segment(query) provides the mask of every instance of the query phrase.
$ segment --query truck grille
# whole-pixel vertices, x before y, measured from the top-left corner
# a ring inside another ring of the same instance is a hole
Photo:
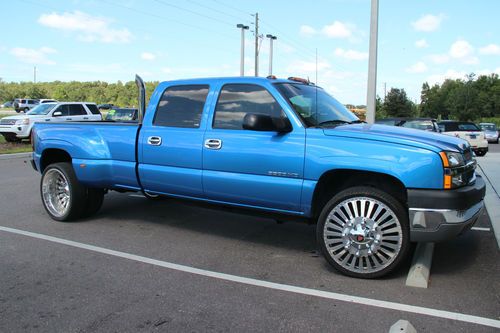
[[[14,125],[16,121],[15,119],[1,119],[0,122],[0,124],[5,125]]]

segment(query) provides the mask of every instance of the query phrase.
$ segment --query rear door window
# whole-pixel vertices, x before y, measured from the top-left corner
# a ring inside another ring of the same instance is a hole
[[[158,105],[153,123],[153,125],[170,127],[193,128],[199,128],[200,126],[201,117],[209,89],[209,85],[184,85],[180,86],[173,86],[166,89],[163,94]]]
[[[69,107],[69,115],[72,116],[87,115],[87,113],[82,104],[70,104]]]

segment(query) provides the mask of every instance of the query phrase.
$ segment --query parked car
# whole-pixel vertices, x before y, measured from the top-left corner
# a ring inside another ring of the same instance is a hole
[[[322,89],[305,80],[246,77],[195,79],[163,82],[158,85],[145,112],[145,86],[138,76],[136,82],[140,89],[138,123],[36,123],[33,132],[34,153],[31,165],[42,174],[40,188],[41,201],[49,216],[56,221],[69,221],[98,212],[108,190],[143,192],[146,197],[169,196],[263,212],[278,219],[300,219],[317,224],[317,242],[327,261],[345,275],[364,278],[380,277],[394,270],[408,255],[411,241],[433,242],[447,240],[469,229],[482,213],[485,182],[475,172],[476,162],[469,143],[459,138],[399,127],[365,124]]]
[[[118,108],[118,106],[113,105],[115,104],[108,103],[104,103],[106,104],[100,104],[97,106],[99,110],[109,110],[114,108]]]
[[[398,126],[434,132],[440,132],[437,120],[432,118],[387,118],[383,119],[376,120],[376,124],[381,124],[394,126]]]
[[[49,103],[57,103],[58,101],[54,99],[40,99],[38,102],[38,104]]]
[[[104,120],[109,121],[137,121],[137,114],[138,110],[134,108],[117,108],[115,109],[111,109],[107,114]]]
[[[471,122],[467,122],[448,120],[443,121],[438,123],[438,124],[443,134],[449,135],[461,138],[468,141],[476,155],[480,156],[484,156],[488,151],[488,142],[485,138],[485,135],[477,125]]]
[[[13,106],[13,102],[12,101],[8,101],[0,105],[1,108],[9,108]]]
[[[41,121],[45,122],[62,121],[93,121],[102,120],[102,117],[95,103],[70,102],[52,103],[41,103],[23,115],[10,116],[0,119],[0,134],[2,134],[7,142],[14,142],[30,138],[31,131],[35,123]]]
[[[22,99],[16,98],[18,99],[14,99],[13,104],[15,111],[18,113],[22,111],[26,113],[27,112],[32,108],[38,105],[40,100],[36,99]]]
[[[494,143],[498,144],[499,142],[499,133],[496,124],[492,123],[480,123],[479,126],[484,133],[485,133],[485,137],[488,142],[490,143]]]

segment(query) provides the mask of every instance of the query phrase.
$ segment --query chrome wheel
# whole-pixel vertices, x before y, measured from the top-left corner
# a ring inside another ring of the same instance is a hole
[[[70,206],[71,200],[70,190],[68,181],[64,174],[59,170],[55,168],[52,168],[45,173],[42,182],[42,199],[49,213],[56,217],[62,217],[66,215]]]
[[[394,211],[381,201],[368,197],[352,197],[339,203],[333,207],[326,218],[323,230],[323,240],[328,254],[335,263],[347,271],[357,274],[367,274],[374,273],[384,270],[393,263],[401,251],[403,239],[403,233],[400,221]]]

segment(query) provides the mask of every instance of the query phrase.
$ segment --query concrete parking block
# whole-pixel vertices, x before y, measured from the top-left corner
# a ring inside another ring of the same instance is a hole
[[[416,329],[413,326],[409,321],[405,320],[400,320],[390,327],[389,333],[417,333]]]
[[[406,281],[406,285],[411,287],[426,288],[428,287],[431,266],[434,247],[434,243],[418,243],[416,248],[411,266]]]

